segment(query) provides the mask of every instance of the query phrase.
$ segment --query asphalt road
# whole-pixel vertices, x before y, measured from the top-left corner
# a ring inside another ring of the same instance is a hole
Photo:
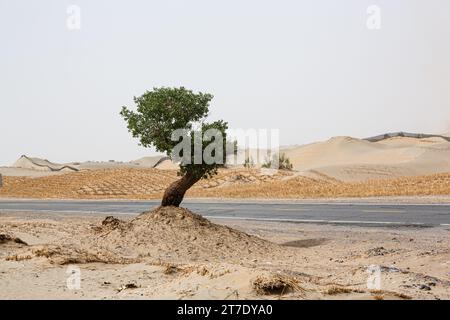
[[[278,202],[274,203],[266,202],[214,202],[186,200],[183,206],[208,218],[257,220],[262,221],[309,223],[319,223],[354,225],[395,227],[404,226],[428,227],[445,226],[450,226],[450,205],[437,205],[387,204],[339,203],[306,203]],[[48,200],[0,200],[0,212],[39,212],[77,214],[75,213],[93,214],[97,213],[114,215],[129,214],[136,214],[146,211],[158,205],[160,201],[86,201],[68,200],[60,201]]]

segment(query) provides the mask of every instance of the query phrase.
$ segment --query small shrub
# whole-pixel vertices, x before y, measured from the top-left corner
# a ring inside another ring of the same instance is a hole
[[[278,162],[278,169],[285,170],[293,170],[293,166],[288,157],[283,153],[284,154],[279,155]],[[266,161],[262,166],[262,168],[272,168],[273,160],[266,160]]]
[[[245,160],[244,165],[245,168],[253,168],[255,165],[253,159],[251,157],[247,157]]]
[[[297,279],[293,277],[280,275],[274,275],[270,276],[259,276],[252,282],[252,286],[255,291],[258,295],[282,295],[286,293],[294,291],[298,291],[302,292],[305,291],[299,284]]]

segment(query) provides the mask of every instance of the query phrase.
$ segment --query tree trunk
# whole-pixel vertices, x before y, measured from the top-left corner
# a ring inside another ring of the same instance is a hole
[[[162,201],[161,206],[174,206],[178,207],[182,201],[187,190],[194,185],[197,181],[201,179],[201,176],[197,177],[191,174],[186,173],[182,178],[172,183],[166,190],[163,197]]]

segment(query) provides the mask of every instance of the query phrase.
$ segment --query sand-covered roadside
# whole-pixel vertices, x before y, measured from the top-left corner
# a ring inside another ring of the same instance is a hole
[[[26,213],[0,213],[0,264],[0,298],[113,299],[147,298],[198,299],[245,299],[249,298],[284,299],[450,299],[450,228],[399,229],[350,227],[341,226],[220,220],[209,222],[189,212],[176,210],[149,214],[139,217],[121,216],[121,221],[103,216]],[[370,265],[381,273],[379,290],[367,287],[367,279],[375,274],[367,271]],[[80,289],[70,290],[66,283],[70,278],[80,270]]]

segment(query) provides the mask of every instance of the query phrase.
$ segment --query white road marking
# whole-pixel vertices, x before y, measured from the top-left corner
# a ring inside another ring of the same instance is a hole
[[[293,212],[298,211],[311,211],[311,209],[305,208],[276,208],[273,210],[278,211],[295,211]],[[272,210],[272,208],[268,208],[271,210]]]
[[[214,219],[247,220],[263,221],[280,222],[293,222],[316,223],[322,223],[345,224],[371,224],[394,225],[426,225],[423,223],[415,223],[397,222],[375,221],[366,221],[348,220],[350,221],[342,220],[324,220],[302,219],[295,219],[273,218],[263,218],[241,217],[217,216],[204,216],[205,218]]]
[[[371,210],[369,210],[365,209],[367,210],[362,210],[363,212],[370,213],[403,213],[406,211],[402,210],[375,210],[377,209]]]
[[[132,212],[110,212],[94,211],[72,210],[58,210],[36,209],[0,209],[0,213],[18,212],[21,213],[37,213],[35,212],[44,213],[55,213],[82,214],[105,214],[114,215],[112,214],[124,215],[128,214],[129,215],[134,215],[138,213]]]

